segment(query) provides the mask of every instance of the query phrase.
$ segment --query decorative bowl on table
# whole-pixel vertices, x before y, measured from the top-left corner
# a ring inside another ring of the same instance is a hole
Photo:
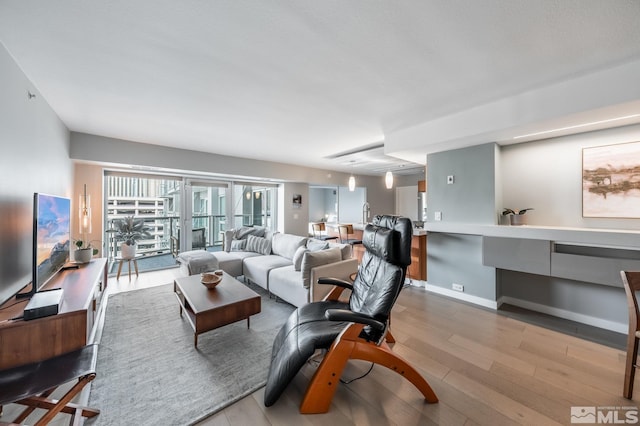
[[[216,287],[221,281],[222,280],[222,276],[215,273],[202,273],[201,276],[201,280],[202,284],[206,286],[208,289],[212,289]]]

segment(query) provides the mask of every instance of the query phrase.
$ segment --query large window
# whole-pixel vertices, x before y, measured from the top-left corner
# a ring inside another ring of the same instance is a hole
[[[244,226],[264,226],[274,230],[276,225],[277,186],[252,182],[237,182],[188,177],[139,174],[107,170],[105,174],[105,201],[106,211],[105,220],[107,255],[113,266],[121,255],[121,244],[114,231],[114,221],[129,216],[144,220],[151,231],[151,237],[138,242],[137,256],[153,266],[145,268],[145,262],[138,262],[141,270],[157,269],[176,265],[174,257],[183,251],[197,249],[213,251],[221,249],[224,231],[229,228]]]

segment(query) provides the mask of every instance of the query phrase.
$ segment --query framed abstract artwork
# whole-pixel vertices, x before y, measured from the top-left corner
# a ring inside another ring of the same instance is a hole
[[[587,148],[583,148],[582,169],[583,209],[583,217],[604,218],[640,218],[640,142],[626,143]]]

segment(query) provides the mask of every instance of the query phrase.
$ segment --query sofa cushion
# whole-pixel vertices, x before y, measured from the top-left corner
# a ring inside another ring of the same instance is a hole
[[[318,239],[309,238],[306,244],[306,248],[310,251],[314,251],[323,250],[329,248],[329,244],[325,241],[317,240]]]
[[[275,255],[257,255],[257,256],[246,258],[243,262],[244,277],[266,289],[268,289],[268,275],[271,270],[279,267],[292,265],[291,260]]]
[[[248,235],[246,244],[245,251],[255,252],[264,255],[270,255],[272,250],[271,245],[271,241],[265,238],[252,235]]]
[[[342,260],[350,259],[352,256],[352,248],[350,244],[334,243],[329,243],[329,248],[332,248],[337,247],[341,250],[341,254]]]
[[[257,253],[240,251],[236,252],[230,252],[220,251],[212,253],[217,258],[218,265],[217,269],[221,269],[230,275],[235,277],[243,275],[243,258],[259,256]]]
[[[324,250],[312,252],[313,251],[306,252],[303,257],[301,266],[302,276],[302,283],[305,288],[310,288],[310,281],[311,269],[317,266],[323,265],[340,261],[342,260],[341,248],[335,247]]]
[[[307,238],[290,234],[280,233],[275,233],[272,238],[272,253],[292,261],[298,247],[305,245]]]
[[[305,253],[309,251],[306,247],[302,246],[296,250],[296,251],[292,260],[293,260],[293,264],[295,272],[296,271],[300,271],[301,267],[302,259]]]
[[[277,296],[281,299],[295,306],[301,306],[308,303],[309,290],[304,288],[301,284],[302,279],[300,271],[295,271],[293,265],[284,267],[276,268],[269,272],[269,291]]]

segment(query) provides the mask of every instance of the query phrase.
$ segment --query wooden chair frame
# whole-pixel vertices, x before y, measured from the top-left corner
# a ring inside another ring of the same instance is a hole
[[[635,373],[637,367],[638,345],[640,337],[640,319],[638,303],[636,292],[640,290],[640,272],[635,272],[621,271],[621,276],[627,298],[629,317],[629,326],[627,340],[627,353],[625,367],[625,375],[623,391],[623,396],[628,399],[632,398],[633,392]]]
[[[338,236],[332,236],[328,235],[325,233],[326,229],[326,226],[324,222],[318,222],[316,223],[312,223],[312,226],[313,238],[322,240],[326,241],[327,240],[338,240]]]
[[[71,402],[76,395],[90,382],[96,377],[95,368],[97,357],[97,345],[89,345],[78,350],[37,363],[16,367],[6,370],[0,371],[0,382],[5,388],[0,393],[0,405],[12,403],[27,406],[13,421],[14,424],[22,424],[30,414],[38,408],[46,410],[45,414],[33,424],[37,426],[47,425],[60,412],[72,415],[70,424],[80,424],[82,417],[93,417],[99,414],[99,410],[76,404]],[[76,382],[58,401],[49,397],[60,386],[77,378]],[[48,375],[48,370],[54,374]]]
[[[371,362],[384,366],[406,378],[421,392],[427,402],[436,404],[439,400],[428,383],[419,372],[400,356],[392,352],[389,343],[395,342],[388,331],[379,344],[367,341],[359,336],[365,324],[353,323],[342,331],[330,347],[312,378],[305,393],[300,408],[301,414],[316,414],[328,412],[340,378],[348,360],[357,359]],[[337,300],[344,289],[336,285],[325,298],[325,300]]]

